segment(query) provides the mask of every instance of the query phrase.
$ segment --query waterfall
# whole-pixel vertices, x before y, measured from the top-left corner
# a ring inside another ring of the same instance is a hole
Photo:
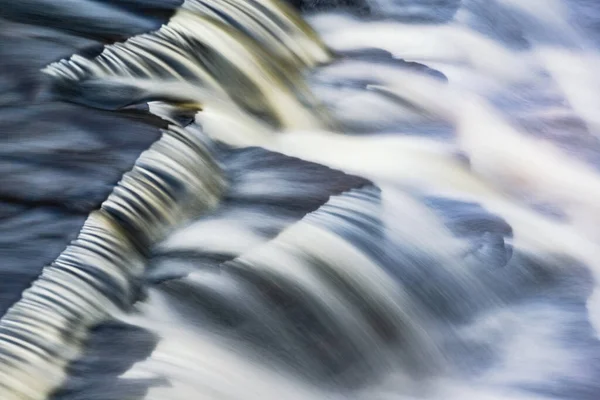
[[[185,400],[198,399],[505,400],[586,400],[600,397],[600,205],[600,118],[598,5],[582,0],[233,0],[31,0],[14,3],[0,0],[0,37],[9,61],[0,61],[0,129],[9,132],[0,151],[6,186],[0,189],[0,223],[9,227],[0,236],[0,250],[4,313],[0,319],[0,399],[13,400]],[[35,248],[54,247],[50,264],[28,266],[25,291],[15,272],[29,259],[26,251],[13,256],[31,229]],[[48,130],[48,140],[21,140],[31,131],[41,136]],[[20,173],[24,159],[36,164]]]

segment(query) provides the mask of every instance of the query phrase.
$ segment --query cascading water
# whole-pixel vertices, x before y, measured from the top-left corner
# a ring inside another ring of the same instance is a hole
[[[430,400],[595,400],[600,398],[600,205],[600,131],[598,77],[600,4],[582,0],[183,0],[27,0],[0,0],[0,117],[1,145],[0,230],[0,400],[284,399]]]

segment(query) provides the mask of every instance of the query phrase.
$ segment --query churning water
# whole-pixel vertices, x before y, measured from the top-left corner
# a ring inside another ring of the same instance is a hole
[[[600,4],[593,0],[133,0],[0,0],[0,313],[0,400],[272,400],[595,400],[600,399]]]

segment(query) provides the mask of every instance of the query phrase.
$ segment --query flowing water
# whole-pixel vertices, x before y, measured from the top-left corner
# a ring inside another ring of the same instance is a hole
[[[184,0],[0,0],[0,172],[0,259],[0,400],[56,400],[337,399],[366,400],[597,400],[600,396],[600,105],[600,6],[593,0]]]

